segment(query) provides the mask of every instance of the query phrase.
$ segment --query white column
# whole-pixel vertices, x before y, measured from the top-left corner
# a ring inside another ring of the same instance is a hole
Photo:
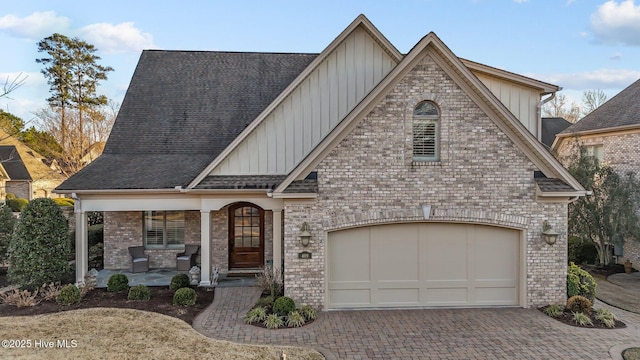
[[[75,216],[76,224],[75,236],[76,252],[75,256],[76,260],[76,282],[79,283],[84,284],[88,266],[88,230],[87,225],[88,221],[86,212],[82,210],[79,205],[80,200],[76,200]]]
[[[273,237],[272,241],[273,253],[273,266],[282,269],[282,230],[282,209],[272,209],[273,217],[273,227],[272,231]]]
[[[201,257],[201,277],[200,286],[211,286],[211,250],[210,245],[211,241],[210,216],[210,210],[201,210],[201,245],[200,249]]]

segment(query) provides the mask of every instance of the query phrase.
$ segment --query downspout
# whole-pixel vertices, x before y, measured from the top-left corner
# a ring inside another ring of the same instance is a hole
[[[556,95],[556,92],[552,92],[550,96],[545,99],[542,99],[537,105],[536,109],[538,122],[537,123],[537,138],[541,143],[542,141],[542,106],[548,102],[554,99]],[[562,91],[562,86],[561,88],[560,86],[558,91]]]

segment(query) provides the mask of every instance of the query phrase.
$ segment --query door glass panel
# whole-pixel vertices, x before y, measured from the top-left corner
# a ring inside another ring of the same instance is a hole
[[[261,228],[260,220],[260,211],[256,208],[247,206],[247,207],[238,208],[234,212],[235,247],[260,248],[260,242],[261,236],[260,232]]]

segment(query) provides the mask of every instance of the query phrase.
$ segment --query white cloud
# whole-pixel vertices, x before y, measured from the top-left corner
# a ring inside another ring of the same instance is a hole
[[[92,44],[102,52],[106,54],[111,54],[131,52],[137,52],[143,49],[148,49],[156,47],[153,42],[153,38],[151,34],[142,32],[140,29],[135,28],[133,22],[119,23],[121,24],[98,23],[89,25],[79,29],[80,37]]]
[[[596,12],[591,15],[590,24],[590,28],[594,36],[596,42],[608,44],[623,44],[636,46],[640,46],[640,5],[635,6],[635,0],[624,0],[619,3],[615,0],[610,0],[599,6]]]
[[[533,75],[532,77],[558,85],[565,89],[580,90],[580,91],[594,89],[623,89],[640,78],[640,71],[636,70],[599,69],[594,71],[565,74],[541,75]]]
[[[70,21],[68,17],[59,16],[53,11],[47,11],[43,12],[35,12],[28,16],[21,18],[11,14],[0,17],[0,30],[8,33],[14,36],[31,39],[40,39],[50,35],[56,32],[62,32],[68,28]]]

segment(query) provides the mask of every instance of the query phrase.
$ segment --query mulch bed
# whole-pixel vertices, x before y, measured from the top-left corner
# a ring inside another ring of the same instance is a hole
[[[626,324],[620,320],[616,320],[614,327],[608,327],[603,323],[595,318],[593,313],[590,317],[594,325],[590,325],[582,326],[577,324],[573,321],[571,312],[565,311],[562,316],[552,318],[568,325],[583,328],[608,329],[615,329],[626,328]],[[544,310],[549,306],[539,307],[539,309],[544,315]]]
[[[23,307],[19,308],[12,305],[0,304],[0,316],[28,316],[44,314],[80,309],[101,307],[134,309],[155,312],[181,319],[189,324],[193,324],[195,317],[212,303],[214,293],[212,288],[195,288],[197,295],[197,301],[195,305],[190,307],[180,306],[176,306],[172,305],[174,291],[166,287],[149,287],[151,294],[151,299],[148,301],[131,301],[127,300],[127,292],[113,293],[101,288],[92,290],[77,304],[69,306],[63,306],[59,305],[54,301],[46,301],[32,307]]]

